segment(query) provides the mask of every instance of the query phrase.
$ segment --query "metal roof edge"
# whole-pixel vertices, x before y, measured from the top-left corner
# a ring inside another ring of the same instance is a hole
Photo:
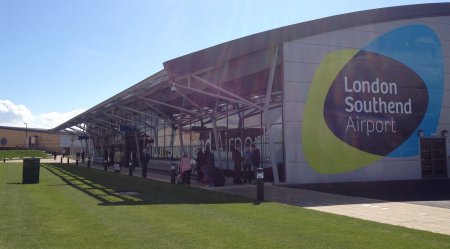
[[[208,65],[214,65],[221,61],[227,60],[231,58],[278,45],[288,41],[352,27],[376,23],[414,18],[449,15],[450,13],[450,3],[429,3],[425,4],[404,5],[366,10],[337,15],[304,22],[274,29],[254,34],[210,47],[164,62],[163,65],[171,79],[177,78],[199,70]]]
[[[137,88],[141,86],[146,84],[148,81],[159,78],[159,77],[163,77],[165,73],[165,72],[164,68],[156,73],[135,84],[128,88],[120,92],[109,98],[94,106],[82,113],[59,125],[51,129],[48,130],[51,132],[56,132],[60,130],[68,127],[68,125],[77,119],[87,115],[92,112],[98,109],[103,107],[108,104],[118,99],[123,97],[123,96],[132,92]]]

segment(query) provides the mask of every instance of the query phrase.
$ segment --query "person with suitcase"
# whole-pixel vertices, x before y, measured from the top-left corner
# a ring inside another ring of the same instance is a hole
[[[252,177],[253,175],[256,179],[256,172],[257,168],[260,168],[261,158],[259,149],[256,148],[255,144],[252,144],[251,160],[252,168]]]
[[[214,167],[213,166],[212,171],[211,180],[212,186],[216,187],[219,186],[224,186],[225,184],[225,178],[223,172],[220,168]]]
[[[190,185],[191,184],[190,179],[191,172],[192,168],[191,158],[189,157],[187,152],[184,152],[183,156],[180,161],[179,167],[179,171],[181,175],[182,181],[182,183]]]
[[[124,158],[124,156],[121,150],[119,148],[119,150],[115,152],[114,157],[114,172],[119,173],[121,169],[122,165],[122,162]]]
[[[234,165],[233,184],[242,184],[241,177],[241,166],[243,158],[239,149],[241,148],[238,146],[236,146],[232,151],[232,157],[234,164]]]
[[[209,147],[207,147],[203,156],[203,171],[204,169],[203,181],[208,185],[206,186],[212,185],[212,170],[214,167],[214,156],[210,150]]]
[[[203,178],[204,172],[204,155],[202,151],[202,148],[200,147],[197,152],[197,171],[197,182],[201,182]]]

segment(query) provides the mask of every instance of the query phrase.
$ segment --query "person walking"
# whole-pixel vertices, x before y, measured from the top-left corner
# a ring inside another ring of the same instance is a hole
[[[204,155],[202,151],[202,148],[200,147],[197,152],[196,158],[197,162],[197,182],[200,182],[202,180],[204,172]]]
[[[109,156],[109,165],[112,166],[114,165],[114,160],[115,154],[114,149],[111,149],[110,153],[108,154]]]
[[[143,153],[140,155],[142,171],[142,176],[143,178],[147,178],[147,173],[148,163],[150,160],[150,156],[146,149],[143,149]]]
[[[191,159],[188,155],[187,152],[184,152],[183,156],[180,161],[179,168],[179,172],[181,173],[182,179],[182,183],[188,184],[189,185],[191,184],[190,179],[191,172],[192,168]]]
[[[257,168],[260,168],[260,164],[261,158],[259,149],[256,148],[255,144],[252,144],[251,149],[252,147],[251,157],[252,171],[252,176],[255,176],[256,179],[256,172]]]
[[[115,172],[120,172],[120,170],[122,166],[123,156],[124,158],[123,154],[120,149],[114,154],[114,171]],[[118,167],[115,166],[116,165],[118,165]]]
[[[232,151],[232,157],[234,164],[234,165],[233,184],[242,184],[241,178],[241,174],[242,162],[243,158],[240,151],[240,147],[238,146],[236,146]]]
[[[212,185],[212,179],[211,181],[212,174],[212,170],[214,166],[214,156],[212,152],[210,150],[208,146],[204,154],[203,163],[204,174],[203,181],[208,185]]]
[[[245,150],[243,154],[243,159],[244,159],[243,163],[243,167],[244,183],[251,183],[252,178],[251,167],[251,154],[250,147],[247,143],[247,145],[245,145]]]

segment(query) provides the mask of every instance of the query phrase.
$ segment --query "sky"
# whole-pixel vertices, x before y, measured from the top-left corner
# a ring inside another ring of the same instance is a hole
[[[339,14],[384,7],[431,2],[410,0],[344,0],[340,1],[318,0],[313,1],[299,0],[163,0],[157,1],[145,0],[0,0],[0,125],[22,127],[27,123],[28,127],[37,128],[52,128],[60,124],[163,69],[163,62],[209,47],[235,39],[276,28]]]

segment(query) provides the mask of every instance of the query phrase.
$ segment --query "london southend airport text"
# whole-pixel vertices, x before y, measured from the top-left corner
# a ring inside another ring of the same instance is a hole
[[[344,89],[345,93],[372,94],[383,95],[376,97],[375,96],[368,100],[355,100],[353,96],[347,96],[345,99],[345,112],[350,113],[363,113],[386,114],[404,114],[408,115],[412,114],[412,101],[410,97],[406,102],[396,101],[385,101],[382,96],[397,95],[398,93],[398,88],[397,83],[380,81],[378,77],[373,81],[360,81],[356,80],[350,83],[349,83],[347,75],[344,78]],[[362,119],[358,116],[349,116],[347,120],[346,133],[350,130],[355,133],[362,133],[369,137],[373,132],[382,133],[397,133],[396,122],[393,117],[382,120],[376,118],[368,119]]]

